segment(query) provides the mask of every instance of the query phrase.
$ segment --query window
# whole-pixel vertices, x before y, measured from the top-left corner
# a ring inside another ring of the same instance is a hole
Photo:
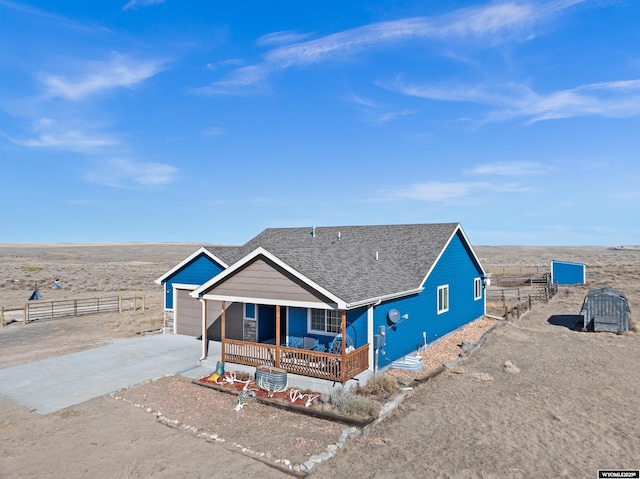
[[[449,285],[438,286],[437,293],[437,313],[440,314],[449,311]]]
[[[255,320],[256,318],[256,305],[251,303],[245,303],[244,306],[244,318],[246,319]]]
[[[475,278],[474,281],[474,300],[478,300],[482,298],[482,283],[481,278]]]
[[[309,330],[314,332],[338,334],[340,332],[341,324],[341,320],[338,316],[338,312],[334,310],[310,309],[310,319]]]

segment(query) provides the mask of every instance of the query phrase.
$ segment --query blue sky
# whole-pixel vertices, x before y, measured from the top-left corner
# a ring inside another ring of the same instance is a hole
[[[129,0],[102,2],[0,0],[0,158],[1,242],[58,242],[175,241],[240,244],[269,227],[448,222],[460,222],[474,245],[640,245],[640,27],[640,2],[633,0],[404,1],[228,2],[209,0]]]

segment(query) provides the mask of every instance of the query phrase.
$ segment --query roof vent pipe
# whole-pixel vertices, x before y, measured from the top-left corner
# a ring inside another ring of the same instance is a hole
[[[316,237],[316,228],[314,225],[312,228],[311,237],[314,238]]]
[[[375,260],[378,261],[379,259],[379,254],[377,250],[375,253]]]
[[[338,236],[337,238],[339,242],[341,239],[341,233],[342,232],[338,231]]]

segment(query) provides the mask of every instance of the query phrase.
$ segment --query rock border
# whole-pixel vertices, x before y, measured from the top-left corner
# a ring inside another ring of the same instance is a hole
[[[330,459],[343,447],[349,438],[355,439],[367,433],[385,419],[403,402],[414,393],[415,388],[438,376],[452,367],[464,361],[476,350],[483,345],[493,331],[508,324],[508,321],[502,321],[485,332],[478,342],[462,353],[454,360],[448,362],[425,375],[412,381],[409,386],[402,388],[402,392],[382,406],[381,410],[377,417],[364,420],[358,420],[325,412],[303,408],[264,398],[255,398],[261,403],[294,412],[314,416],[322,419],[345,423],[349,420],[352,424],[342,430],[337,442],[328,445],[323,452],[311,456],[304,463],[294,464],[288,459],[275,457],[269,452],[254,451],[250,448],[234,442],[230,444],[226,440],[216,433],[211,434],[203,430],[174,419],[167,418],[160,412],[148,407],[144,411],[154,415],[159,423],[195,437],[204,439],[208,442],[219,444],[226,449],[240,454],[263,463],[268,466],[295,477],[305,477],[313,473],[319,465]],[[229,394],[236,395],[238,391],[233,391],[213,385],[202,383],[193,379],[192,383]],[[136,404],[112,392],[110,396],[116,400],[126,401],[138,408],[144,408],[143,404]]]

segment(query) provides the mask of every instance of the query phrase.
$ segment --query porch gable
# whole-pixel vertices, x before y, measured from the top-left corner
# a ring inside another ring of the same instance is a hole
[[[333,309],[337,307],[336,303],[300,280],[272,261],[265,257],[260,256],[255,258],[204,293],[203,297],[207,299],[218,299],[230,301],[240,301],[249,303],[272,304],[310,307],[324,309]]]

